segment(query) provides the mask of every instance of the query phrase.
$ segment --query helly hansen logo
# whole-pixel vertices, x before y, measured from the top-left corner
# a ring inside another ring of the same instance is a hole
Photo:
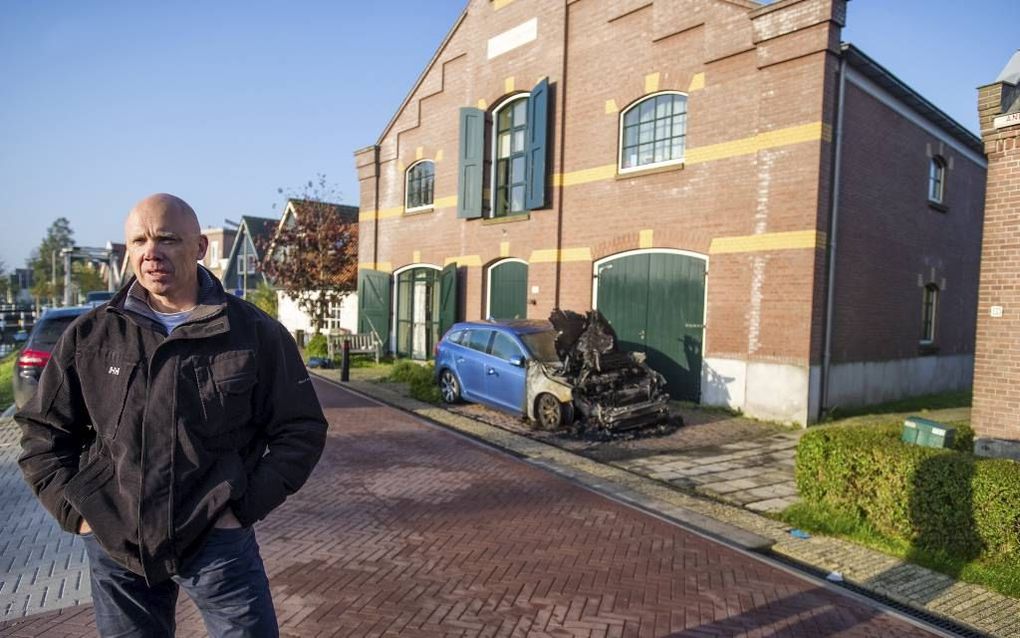
[[[112,366],[108,368],[108,374],[113,375],[119,375],[120,373],[120,367],[116,367]]]

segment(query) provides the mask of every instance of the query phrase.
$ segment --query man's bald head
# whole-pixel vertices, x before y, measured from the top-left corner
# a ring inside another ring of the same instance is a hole
[[[190,205],[182,199],[174,195],[165,193],[157,193],[144,198],[136,204],[129,215],[129,219],[135,215],[147,215],[158,214],[179,218],[182,229],[186,227],[194,234],[200,234],[201,230],[197,215]]]
[[[136,204],[129,214],[125,223],[125,236],[131,264],[139,283],[148,291],[150,303],[156,311],[171,312],[188,309],[196,305],[198,290],[198,261],[204,257],[208,239],[203,236],[196,213],[183,199],[166,193],[159,193],[147,197]]]

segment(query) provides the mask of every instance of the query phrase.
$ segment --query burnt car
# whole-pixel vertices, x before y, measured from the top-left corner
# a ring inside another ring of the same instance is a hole
[[[42,371],[51,356],[52,350],[59,338],[75,318],[92,308],[82,306],[51,309],[45,311],[35,323],[15,363],[13,379],[13,387],[16,408],[21,409],[35,391]]]
[[[484,321],[460,323],[453,326],[435,348],[437,379],[443,399],[449,403],[465,400],[484,404],[525,417],[541,428],[551,430],[571,426],[579,433],[594,437],[604,437],[649,427],[669,427],[676,423],[667,409],[669,398],[663,377],[645,364],[643,354],[619,351],[612,328],[599,312],[593,310],[585,315],[556,310],[548,321]]]

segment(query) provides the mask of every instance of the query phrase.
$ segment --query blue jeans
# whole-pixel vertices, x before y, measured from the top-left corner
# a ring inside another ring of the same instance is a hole
[[[217,529],[211,531],[203,548],[173,579],[149,588],[142,578],[113,561],[92,534],[83,536],[89,560],[93,602],[97,627],[102,638],[173,637],[176,626],[175,611],[179,589],[183,588],[199,609],[209,635],[214,638],[278,638],[279,631],[268,582],[253,530],[249,528]]]

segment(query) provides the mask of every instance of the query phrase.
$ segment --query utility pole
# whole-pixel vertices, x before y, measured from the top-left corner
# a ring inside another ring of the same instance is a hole
[[[247,299],[248,263],[248,233],[246,232],[244,237],[243,252],[243,294],[242,298]]]
[[[56,305],[56,251],[51,251],[51,296],[50,298],[51,306],[55,307]]]

